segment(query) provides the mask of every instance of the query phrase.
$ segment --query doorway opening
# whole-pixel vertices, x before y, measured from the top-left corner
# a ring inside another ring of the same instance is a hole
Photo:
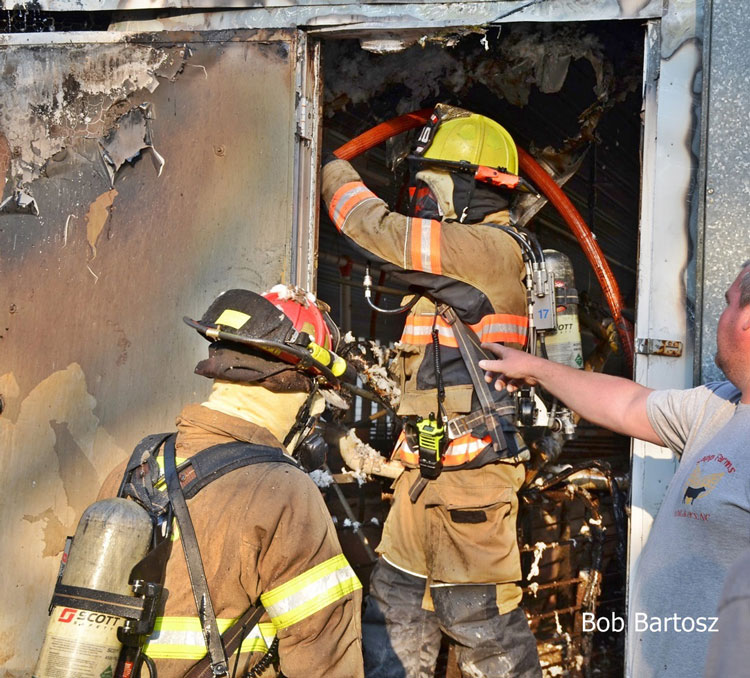
[[[633,21],[578,24],[508,24],[485,31],[448,34],[407,44],[394,39],[329,39],[322,44],[324,88],[323,121],[323,154],[329,153],[354,137],[384,121],[407,112],[447,103],[490,117],[503,125],[520,145],[550,170],[593,232],[615,275],[631,321],[636,298],[644,28]],[[565,444],[559,457],[544,464],[532,461],[528,486],[522,491],[517,533],[522,551],[524,605],[537,641],[545,676],[622,676],[625,632],[589,632],[584,629],[583,612],[625,618],[626,495],[629,483],[629,440],[580,420],[574,438]],[[321,209],[317,295],[332,306],[332,317],[352,339],[377,342],[369,347],[370,359],[382,361],[400,337],[405,317],[375,314],[363,300],[363,280],[366,256],[349,248]],[[571,258],[580,302],[583,355],[591,369],[629,377],[629,367],[616,340],[607,306],[596,277],[575,237],[552,205],[531,200],[520,205],[516,212],[545,248],[556,249]],[[342,544],[365,586],[372,565],[371,550],[377,543],[388,508],[389,481],[377,479],[342,486],[349,512],[337,508],[340,497],[329,496]],[[397,161],[414,141],[416,132],[405,133],[355,159],[353,164],[367,186],[394,210],[403,211],[404,164]],[[389,457],[400,423],[377,404],[357,397],[347,419],[360,439]],[[395,308],[407,292],[372,266],[373,287],[380,307]],[[459,676],[448,642],[436,676]]]

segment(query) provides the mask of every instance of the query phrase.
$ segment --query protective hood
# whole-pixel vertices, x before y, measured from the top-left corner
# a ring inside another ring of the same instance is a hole
[[[203,406],[250,422],[268,430],[281,444],[295,423],[298,411],[304,404],[308,396],[304,392],[292,393],[274,393],[259,385],[241,384],[218,380],[213,383],[211,394]]]
[[[508,210],[509,200],[500,190],[486,185],[477,183],[471,175],[427,169],[416,173],[417,185],[415,195],[419,196],[420,182],[428,188],[433,200],[431,204],[436,205],[438,213],[430,213],[430,200],[422,198],[418,203],[414,202],[410,213],[421,218],[453,220],[469,224],[480,223],[489,215]]]

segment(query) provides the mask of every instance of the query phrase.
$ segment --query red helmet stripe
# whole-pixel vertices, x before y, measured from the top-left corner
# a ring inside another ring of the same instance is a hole
[[[309,334],[312,341],[329,350],[333,349],[331,335],[322,313],[315,303],[310,301],[303,304],[293,299],[284,299],[274,292],[268,292],[261,295],[288,317],[297,331]]]

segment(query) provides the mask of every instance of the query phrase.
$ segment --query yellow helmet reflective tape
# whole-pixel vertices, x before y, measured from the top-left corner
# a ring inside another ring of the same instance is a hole
[[[199,660],[207,654],[199,617],[168,617],[157,617],[153,632],[145,644],[144,652],[153,659],[178,659]],[[264,622],[253,627],[245,637],[240,648],[240,653],[266,652],[275,638],[276,630],[272,623]],[[218,618],[217,622],[219,633],[223,633],[235,623],[237,619]]]
[[[312,615],[332,603],[361,588],[361,584],[344,556],[340,554],[316,566],[285,583],[261,595],[261,601],[277,629],[284,629]]]
[[[464,161],[474,165],[484,165],[495,168],[500,167],[505,168],[509,173],[518,174],[518,158],[516,146],[510,134],[498,123],[484,116],[473,113],[467,116],[448,119],[441,122],[429,147],[423,157],[457,162]]]
[[[250,315],[242,312],[226,308],[215,321],[215,325],[221,325],[230,327],[237,330],[241,329],[244,324],[251,319]]]

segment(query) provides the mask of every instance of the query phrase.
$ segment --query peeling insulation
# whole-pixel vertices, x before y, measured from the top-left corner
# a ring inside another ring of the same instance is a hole
[[[366,386],[392,410],[396,410],[400,401],[401,393],[399,385],[390,372],[391,363],[399,356],[399,347],[384,348],[376,341],[369,340],[360,342],[355,341],[350,333],[345,338],[345,345],[341,351],[342,355],[350,364],[356,368],[360,377]]]
[[[49,47],[31,51],[4,47],[4,82],[12,94],[0,100],[0,125],[11,152],[9,181],[16,190],[26,188],[36,179],[44,175],[47,163],[53,156],[68,148],[74,153],[82,139],[100,139],[104,149],[119,141],[116,168],[144,148],[143,141],[116,130],[130,110],[138,111],[138,98],[131,104],[127,97],[152,93],[159,85],[160,79],[173,78],[182,67],[185,55],[183,47],[163,48],[134,44],[122,45],[72,45],[66,48],[64,59],[49,63]]]
[[[335,45],[327,62],[326,115],[332,115],[344,108],[371,101],[381,95],[390,83],[403,81],[404,71],[410,74],[406,88],[394,111],[387,112],[394,116],[421,108],[424,101],[447,91],[459,99],[473,85],[480,82],[496,96],[516,106],[526,106],[533,86],[545,93],[557,92],[562,88],[572,60],[584,59],[590,64],[595,74],[594,95],[602,102],[615,92],[614,66],[604,56],[600,40],[583,26],[567,25],[563,27],[542,25],[533,27],[509,25],[498,31],[490,30],[483,40],[484,49],[471,54],[427,41],[421,48],[402,51],[379,61],[375,67],[363,51],[361,60],[348,53],[337,55]],[[638,80],[635,76],[627,87],[636,87]]]

